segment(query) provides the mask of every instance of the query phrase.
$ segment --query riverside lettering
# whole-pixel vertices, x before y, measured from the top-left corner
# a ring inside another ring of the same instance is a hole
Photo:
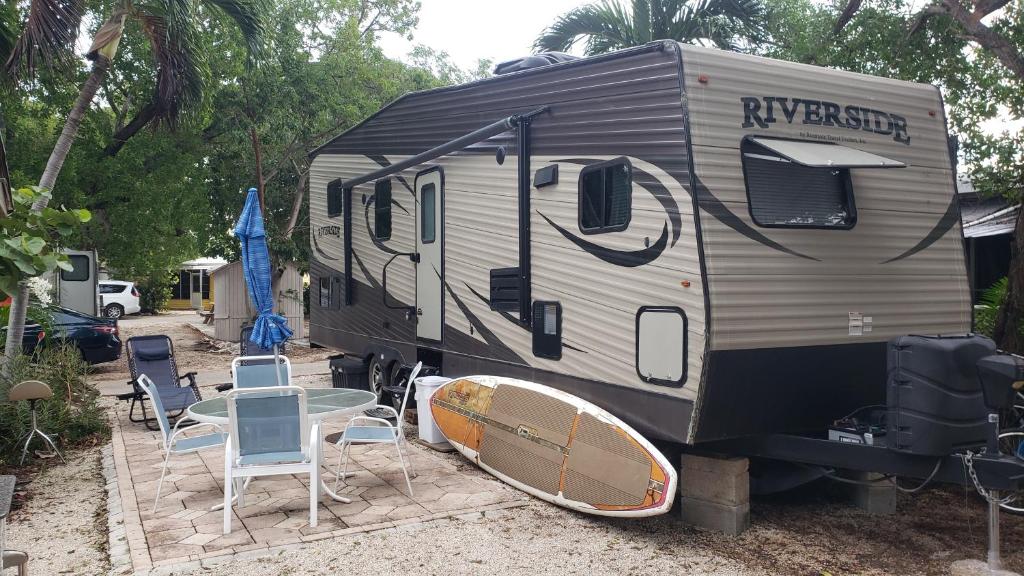
[[[881,135],[891,135],[894,141],[909,145],[910,139],[906,117],[869,108],[851,105],[843,106],[832,102],[782,97],[741,97],[744,116],[742,127],[747,128],[757,126],[761,128],[769,128],[771,124],[781,121],[791,124],[797,122],[807,125],[815,125],[865,131]]]

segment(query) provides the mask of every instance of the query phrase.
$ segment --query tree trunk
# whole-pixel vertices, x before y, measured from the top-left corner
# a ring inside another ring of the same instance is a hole
[[[152,122],[159,110],[158,106],[155,102],[151,101],[140,109],[128,124],[118,129],[114,134],[110,144],[105,147],[104,152],[107,155],[112,157],[117,155],[121,148],[126,144],[128,140]]]
[[[65,125],[49,158],[39,184],[40,188],[52,191],[59,173],[79,130],[82,120],[111,65],[110,59],[100,53],[93,64],[92,72],[82,87],[78,98],[66,121]],[[5,349],[5,359],[10,360],[22,351],[20,346],[24,335],[24,326],[28,303],[28,291],[26,285],[22,282],[17,293],[12,299],[7,335],[8,339]],[[40,211],[47,206],[48,200],[42,196],[32,206],[33,210]]]
[[[267,217],[266,214],[264,198],[264,184],[262,168],[262,162],[261,143],[255,126],[250,128],[250,133],[254,154],[255,164],[256,184],[261,214],[262,212],[265,221]]]
[[[295,196],[291,213],[283,234],[283,238],[290,238],[296,227],[301,213],[301,209],[305,193],[306,184],[308,180],[309,171],[307,170],[299,174],[299,179],[295,191]]]
[[[16,306],[17,301],[27,303],[28,299],[28,285],[23,281],[18,284],[17,294],[13,295],[11,306],[7,340],[5,345],[4,356],[5,360],[4,365],[4,372],[6,375],[6,366],[8,361],[13,359],[22,352],[22,344],[27,308],[26,306]],[[16,332],[11,329],[15,326],[19,328]]]
[[[1021,324],[1021,320],[1024,316],[1024,208],[1018,214],[1015,225],[1014,236],[1008,275],[1007,296],[997,315],[994,338],[999,348],[1005,351],[1018,354],[1024,353],[1024,328]]]
[[[93,64],[92,72],[82,87],[78,98],[66,121],[61,134],[51,154],[39,183],[39,187],[48,190],[53,190],[60,171],[80,128],[82,121],[111,65],[111,61],[100,53]],[[44,198],[40,198],[32,206],[32,210],[41,210],[46,207],[48,201]]]

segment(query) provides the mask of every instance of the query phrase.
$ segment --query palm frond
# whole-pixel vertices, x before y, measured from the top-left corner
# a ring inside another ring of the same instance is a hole
[[[535,51],[568,51],[580,40],[586,39],[586,53],[593,54],[633,45],[639,41],[632,24],[632,20],[624,7],[618,2],[607,0],[600,3],[583,6],[569,12],[562,16],[539,36],[534,45]]]
[[[737,49],[739,40],[759,38],[765,14],[763,0],[632,0],[629,10],[620,0],[604,0],[603,2],[582,6],[567,13],[559,18],[539,36],[534,45],[535,51],[568,50],[581,41],[585,42],[587,54],[593,54],[638,45],[654,40],[667,39],[683,42],[713,44],[724,49]]]
[[[29,4],[29,11],[21,34],[6,60],[6,70],[11,77],[17,77],[23,72],[33,75],[41,63],[49,68],[55,65],[66,65],[70,63],[83,13],[83,0],[32,0]]]
[[[217,8],[223,12],[235,22],[239,29],[248,49],[248,64],[253,67],[266,59],[268,53],[269,33],[269,27],[268,22],[272,7],[269,0],[203,0],[208,4]]]
[[[199,48],[199,33],[193,21],[183,19],[181,13],[176,11],[179,0],[170,0],[152,4],[136,4],[135,16],[148,39],[157,64],[157,77],[155,100],[157,106],[156,119],[173,126],[184,112],[199,108],[203,101],[203,90],[209,76],[208,65]]]

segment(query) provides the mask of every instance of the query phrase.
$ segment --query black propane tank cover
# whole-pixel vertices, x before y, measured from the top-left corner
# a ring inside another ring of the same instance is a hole
[[[942,456],[966,449],[985,445],[989,432],[986,408],[976,366],[980,358],[996,353],[995,343],[989,338],[973,334],[961,336],[900,336],[888,342],[887,421],[886,443],[890,449],[912,454]]]

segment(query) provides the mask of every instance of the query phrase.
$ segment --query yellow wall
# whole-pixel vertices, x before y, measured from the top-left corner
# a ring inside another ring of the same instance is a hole
[[[172,310],[187,310],[192,309],[190,300],[176,299],[172,299],[167,302],[166,308]],[[213,305],[213,300],[212,299],[203,299],[202,304],[204,310],[209,311]],[[212,289],[211,291],[211,297],[212,295]]]

